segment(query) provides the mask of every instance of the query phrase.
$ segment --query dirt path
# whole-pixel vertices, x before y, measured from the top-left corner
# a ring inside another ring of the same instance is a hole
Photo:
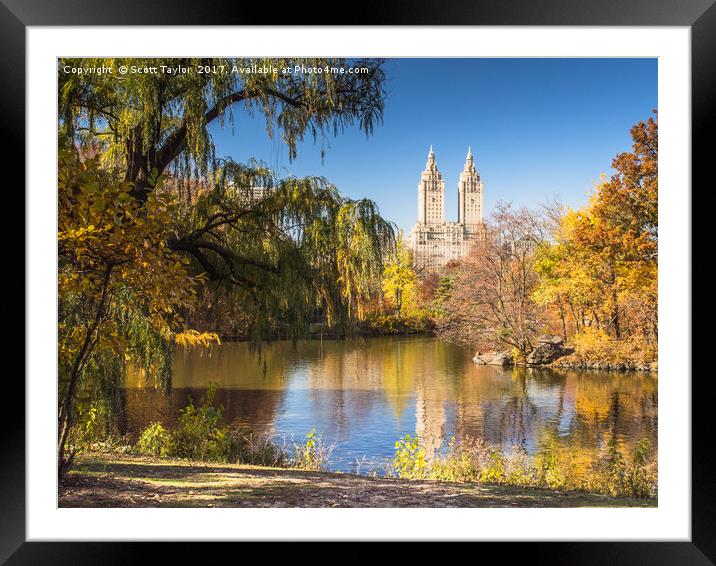
[[[604,496],[576,493],[563,493],[544,489],[421,481],[410,481],[387,478],[372,478],[343,474],[225,464],[192,463],[183,461],[155,460],[121,455],[94,455],[80,457],[60,488],[59,507],[581,507],[588,506],[611,507],[656,506],[656,500],[617,499]]]

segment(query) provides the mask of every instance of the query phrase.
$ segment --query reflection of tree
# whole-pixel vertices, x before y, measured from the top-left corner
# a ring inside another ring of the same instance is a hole
[[[464,351],[430,338],[395,338],[343,341],[277,342],[255,350],[246,343],[226,344],[207,353],[177,352],[174,395],[165,398],[158,389],[140,389],[142,376],[128,375],[125,399],[128,430],[134,430],[156,419],[171,425],[190,392],[197,401],[210,381],[220,383],[217,400],[225,406],[227,420],[234,425],[249,425],[255,432],[272,431],[280,406],[292,411],[300,410],[301,425],[317,426],[330,438],[366,426],[372,435],[382,428],[379,419],[393,414],[395,421],[385,421],[385,430],[401,429],[400,416],[415,407],[415,429],[429,449],[440,447],[447,433],[460,440],[470,436],[507,448],[514,443],[534,452],[545,439],[553,438],[559,449],[569,453],[576,466],[587,466],[614,433],[629,451],[644,436],[657,443],[657,382],[654,377],[637,374],[540,370],[528,368],[506,369],[475,365]],[[307,390],[308,405],[292,405],[286,390]],[[397,439],[390,437],[387,446]]]
[[[571,448],[598,451],[608,434],[616,433],[623,439],[635,442],[648,434],[656,442],[656,380],[636,374],[549,371],[526,368],[515,368],[509,372],[498,368],[477,366],[467,370],[460,384],[459,401],[456,416],[455,435],[459,438],[469,436],[481,438],[491,443],[507,446],[513,444],[526,445],[533,451],[541,440],[549,437],[560,438]]]
[[[395,347],[383,358],[382,375],[382,381],[386,397],[398,418],[406,407],[415,387],[414,382],[417,370],[416,357],[416,348],[398,342]]]
[[[200,402],[206,392],[206,388],[177,388],[168,394],[153,388],[138,389],[124,389],[125,415],[125,431],[135,435],[153,421],[158,421],[167,426],[175,426],[181,409],[187,405],[190,395],[195,404]],[[275,389],[217,389],[215,403],[225,407],[224,422],[231,427],[248,430],[258,434],[272,434],[276,407],[280,405],[283,395],[282,391]]]
[[[256,433],[271,433],[276,411],[281,402],[295,361],[304,354],[287,342],[278,342],[257,347],[247,342],[239,342],[213,346],[207,350],[195,349],[178,349],[174,357],[173,372],[173,391],[168,395],[146,383],[142,373],[131,369],[126,373],[124,394],[126,431],[135,433],[153,421],[159,421],[167,425],[174,425],[181,409],[187,404],[189,394],[198,403],[210,382],[219,384],[215,401],[225,407],[224,420],[230,426],[252,429]]]

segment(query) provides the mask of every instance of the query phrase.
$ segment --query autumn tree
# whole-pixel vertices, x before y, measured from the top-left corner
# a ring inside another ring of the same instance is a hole
[[[119,383],[124,361],[131,360],[160,379],[169,364],[164,354],[175,340],[192,342],[195,337],[202,340],[215,338],[196,332],[185,333],[181,311],[191,308],[199,278],[189,275],[186,269],[188,261],[165,244],[172,232],[174,202],[154,191],[142,206],[131,195],[132,184],[115,178],[111,173],[101,168],[97,157],[83,161],[73,151],[61,151],[58,164],[58,276],[59,412],[58,463],[60,476],[71,463],[72,455],[66,451],[79,387],[95,372]],[[154,179],[155,187],[161,185],[161,179]]]
[[[383,272],[382,282],[383,292],[389,304],[394,310],[395,314],[399,317],[409,313],[416,308],[417,292],[417,278],[414,268],[410,251],[404,240],[401,230],[397,238],[394,252],[390,255]]]
[[[618,340],[626,334],[638,334],[655,338],[657,334],[658,182],[657,122],[653,117],[632,127],[633,151],[619,154],[611,163],[616,172],[597,187],[587,206],[577,211],[566,210],[553,233],[552,241],[541,246],[534,266],[541,278],[533,298],[543,305],[556,304],[561,309],[568,304],[577,333],[590,326],[607,331]]]
[[[443,336],[452,340],[469,344],[513,348],[523,355],[531,351],[535,336],[542,328],[544,323],[540,310],[531,297],[537,283],[537,276],[533,269],[534,252],[546,236],[544,221],[536,214],[525,209],[515,211],[508,204],[499,204],[491,216],[484,239],[476,244],[473,250],[464,260],[454,274],[449,297],[443,305],[446,314],[440,322],[439,329]]]

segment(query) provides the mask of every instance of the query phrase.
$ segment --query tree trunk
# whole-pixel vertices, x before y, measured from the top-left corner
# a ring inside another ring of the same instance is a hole
[[[612,264],[611,269],[611,318],[612,326],[614,330],[615,338],[621,339],[622,335],[621,331],[618,301],[616,283],[616,273],[614,264]]]
[[[58,477],[62,478],[72,462],[72,456],[67,457],[66,448],[67,441],[72,424],[72,416],[77,385],[82,369],[96,342],[95,334],[104,316],[112,267],[108,267],[104,277],[100,301],[96,310],[94,319],[88,328],[80,350],[74,360],[70,372],[70,376],[67,388],[58,412],[58,445],[57,449],[58,465]]]
[[[565,344],[567,340],[567,332],[565,316],[564,307],[560,296],[558,299],[558,304],[560,315],[562,327],[562,336]]]

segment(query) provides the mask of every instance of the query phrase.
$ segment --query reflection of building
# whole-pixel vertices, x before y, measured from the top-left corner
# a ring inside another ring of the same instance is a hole
[[[441,447],[445,438],[446,430],[446,422],[444,392],[427,387],[423,384],[418,384],[416,394],[416,434],[420,439],[422,445],[425,449],[428,460],[432,460],[437,452]]]
[[[451,260],[461,258],[468,254],[474,243],[483,237],[485,230],[483,219],[483,184],[475,167],[472,151],[468,150],[465,164],[458,184],[458,222],[446,222],[444,206],[445,185],[435,160],[435,155],[431,147],[425,169],[422,173],[418,189],[418,221],[411,231],[409,239],[416,266],[422,269],[438,270]]]

